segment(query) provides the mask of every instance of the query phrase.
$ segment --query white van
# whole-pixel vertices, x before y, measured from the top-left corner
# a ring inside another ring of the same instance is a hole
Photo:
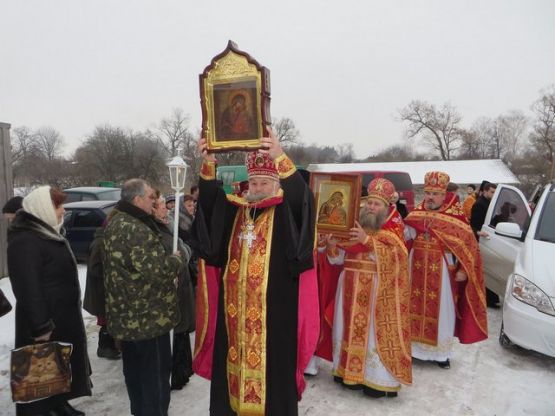
[[[555,357],[555,192],[555,184],[546,185],[531,217],[527,201],[519,190],[509,185],[499,185],[489,207],[482,230],[489,234],[489,238],[480,238],[480,247],[482,255],[486,280],[491,288],[504,298],[502,323],[500,331],[500,343],[505,346],[514,343],[522,347]]]

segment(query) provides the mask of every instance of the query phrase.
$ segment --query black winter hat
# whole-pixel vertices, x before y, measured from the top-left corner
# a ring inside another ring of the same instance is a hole
[[[2,213],[14,213],[21,208],[22,208],[22,205],[23,197],[19,196],[15,196],[15,197],[10,198],[3,207],[2,209]]]

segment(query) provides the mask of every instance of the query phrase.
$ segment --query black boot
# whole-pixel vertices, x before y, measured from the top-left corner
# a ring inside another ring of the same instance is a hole
[[[120,351],[116,348],[114,338],[107,332],[106,327],[102,326],[99,331],[98,347],[97,352],[97,356],[102,358],[113,359],[120,359],[121,355]]]

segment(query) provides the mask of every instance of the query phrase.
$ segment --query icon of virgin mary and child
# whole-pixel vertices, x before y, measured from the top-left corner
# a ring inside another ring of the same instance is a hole
[[[321,224],[340,225],[346,225],[347,218],[347,214],[343,206],[344,204],[344,196],[343,192],[339,191],[332,192],[327,201],[322,204],[319,209],[317,222]]]
[[[222,139],[240,139],[257,138],[257,130],[254,117],[252,113],[251,99],[247,91],[239,90],[229,96],[228,106],[224,110],[221,115],[219,126],[219,137]]]

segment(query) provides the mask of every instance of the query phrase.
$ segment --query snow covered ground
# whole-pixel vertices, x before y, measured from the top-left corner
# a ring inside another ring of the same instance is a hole
[[[486,341],[472,345],[456,345],[450,369],[444,370],[432,364],[419,362],[414,364],[414,383],[412,387],[404,387],[397,399],[371,399],[363,396],[362,392],[343,389],[331,380],[329,363],[321,363],[320,374],[307,380],[307,388],[299,407],[299,415],[320,416],[348,415],[355,416],[378,414],[394,416],[399,415],[430,415],[505,416],[519,415],[542,416],[555,415],[555,359],[516,348],[502,349],[497,340],[501,319],[501,311],[489,309],[490,338]],[[89,416],[119,415],[129,415],[128,399],[123,379],[120,361],[111,361],[96,358],[97,329],[94,318],[83,311],[88,336],[94,386],[93,396],[79,399],[71,402]],[[190,382],[183,390],[172,392],[169,415],[208,415],[209,382],[194,375]],[[0,319],[0,416],[16,415],[10,398],[9,377],[9,350],[13,348],[14,326],[14,312]],[[0,286],[14,304],[14,300],[8,279],[1,279]],[[79,265],[81,286],[84,289],[85,267]]]

